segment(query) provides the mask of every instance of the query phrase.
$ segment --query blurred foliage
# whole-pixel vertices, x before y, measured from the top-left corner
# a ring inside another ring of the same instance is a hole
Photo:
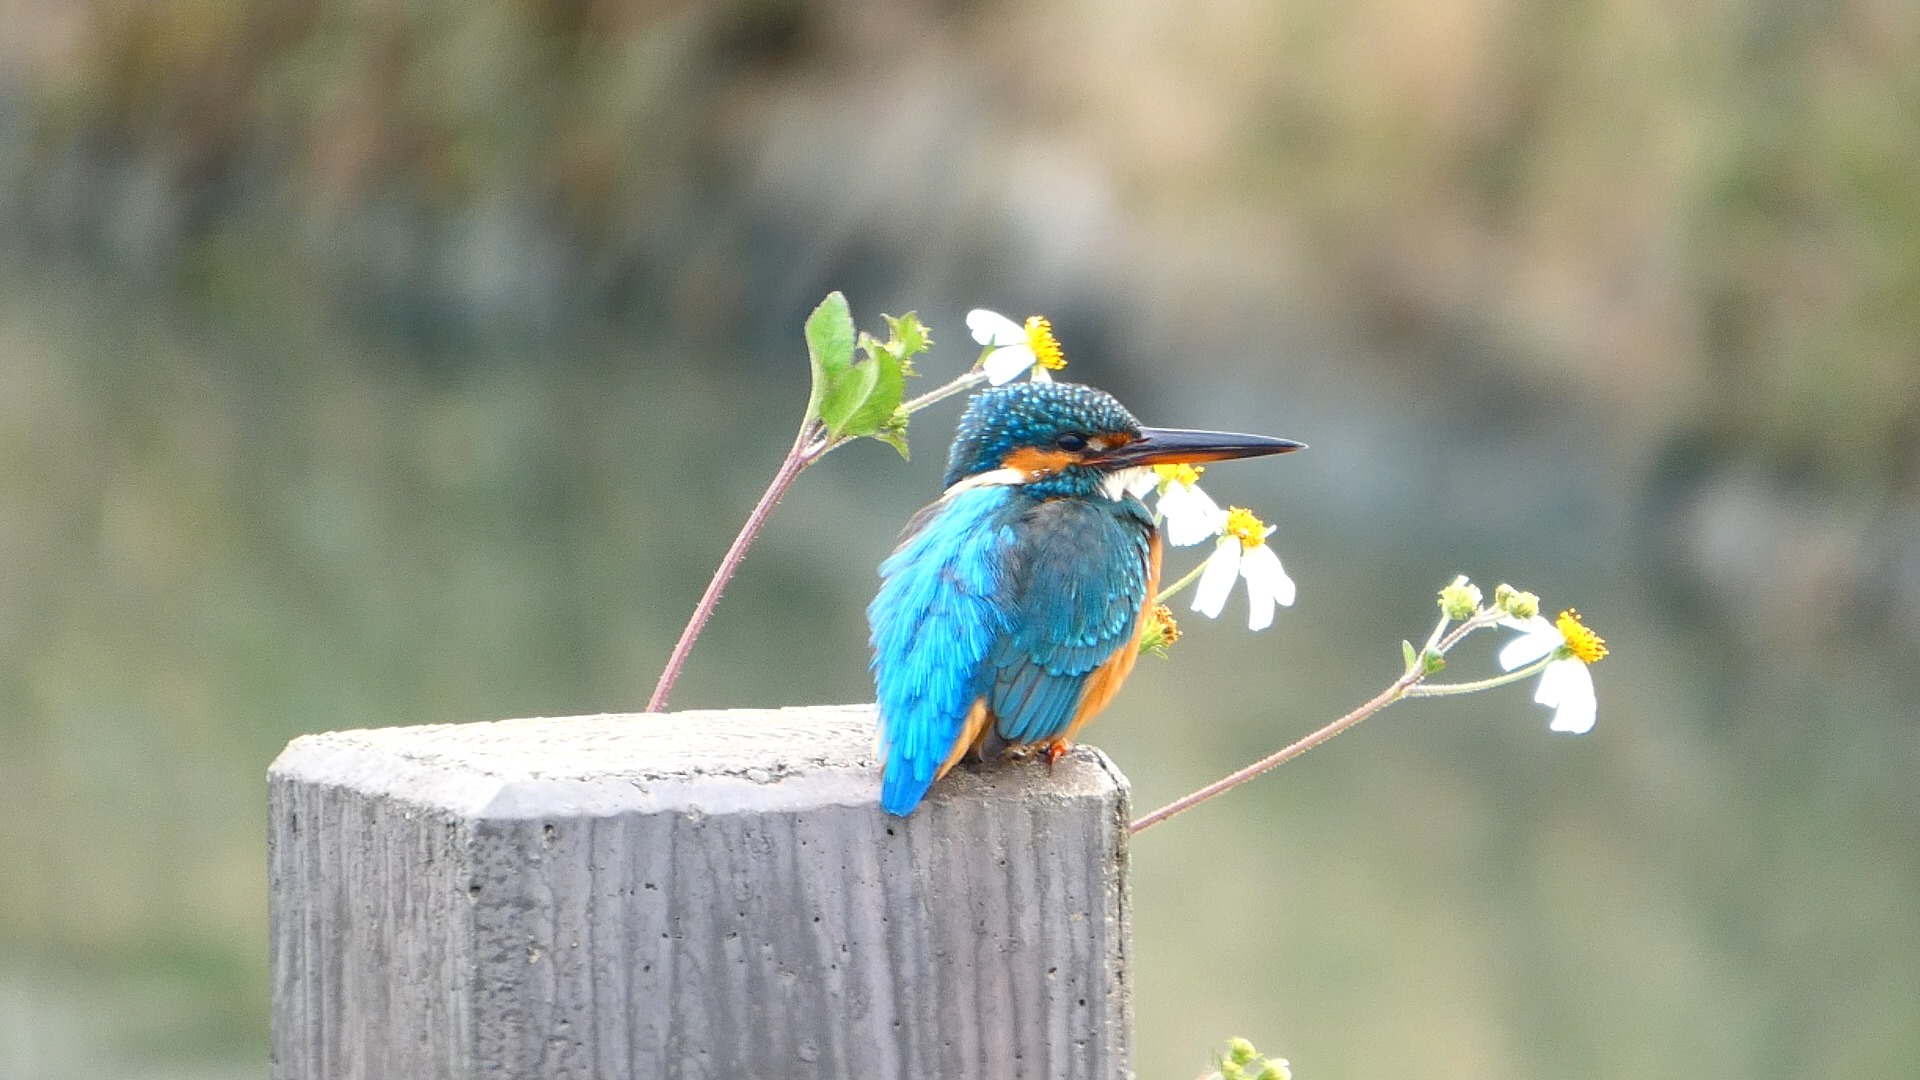
[[[361,304],[441,330],[478,324],[551,334],[581,312],[669,314],[712,325],[757,300],[755,231],[818,209],[855,237],[906,263],[973,255],[957,232],[1087,241],[1080,252],[1014,259],[1151,293],[1169,310],[1271,300],[1393,339],[1457,340],[1460,353],[1603,396],[1646,425],[1719,430],[1840,483],[1904,484],[1920,451],[1920,188],[1920,12],[1895,0],[1806,5],[1744,0],[1680,9],[1641,0],[1251,5],[1221,0],[1172,7],[966,4],[553,2],[373,4],[316,0],[178,5],[108,0],[34,74],[46,120],[33,154],[41,191],[74,182],[76,169],[132,170],[128,195],[156,220],[118,226],[119,242],[179,249],[166,265],[205,270],[227,244],[281,246]],[[943,212],[913,186],[934,169],[966,175]],[[86,201],[69,215],[114,213],[112,202]]]
[[[81,252],[119,272],[258,309],[289,290],[307,292],[365,330],[443,348],[562,342],[585,325],[665,326],[715,351],[773,342],[829,288],[852,289],[895,311],[944,294],[1066,314],[1088,356],[1115,352],[1095,329],[1246,374],[1324,352],[1428,392],[1498,395],[1522,424],[1568,393],[1613,421],[1597,449],[1644,491],[1644,556],[1743,626],[1805,616],[1920,638],[1920,189],[1920,9],[1895,0],[1808,4],[1739,0],[1683,10],[1639,0],[1252,5],[1226,0],[1172,6],[755,0],[700,4],[608,0],[382,4],[321,0],[174,5],[108,0],[21,12],[21,25],[61,24],[0,55],[0,226],[33,252]]]
[[[1077,362],[1157,422],[1285,431],[1316,449],[1247,500],[1275,506],[1302,603],[1266,637],[1212,631],[1141,674],[1094,736],[1132,772],[1141,806],[1175,796],[1347,707],[1393,665],[1374,651],[1437,573],[1509,573],[1590,610],[1612,641],[1591,750],[1548,740],[1526,700],[1395,717],[1216,807],[1178,843],[1143,838],[1134,865],[1142,1075],[1189,1075],[1210,1032],[1245,1030],[1328,1076],[1902,1076],[1920,1063],[1920,831],[1910,665],[1857,646],[1861,626],[1920,632],[1920,122],[1920,13],[1906,3],[1442,1],[1140,4],[342,2],[6,4],[0,93],[0,787],[0,1070],[33,1079],[255,1074],[266,1011],[260,775],[280,744],[308,729],[630,708],[785,443],[805,370],[797,325],[828,288],[848,288],[861,311],[920,307],[950,347],[970,304],[1052,313]],[[937,481],[940,419],[927,418],[912,465],[863,446],[808,474],[739,578],[682,683],[687,704],[769,704],[866,696],[860,610],[893,532]],[[1688,621],[1667,563],[1732,617]],[[1457,417],[1469,405],[1489,424],[1468,443]]]

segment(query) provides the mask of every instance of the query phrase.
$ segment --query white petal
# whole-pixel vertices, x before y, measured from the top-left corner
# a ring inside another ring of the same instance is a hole
[[[1506,644],[1497,655],[1498,662],[1504,670],[1513,670],[1531,663],[1549,654],[1565,643],[1564,638],[1555,626],[1539,616],[1526,620],[1503,619],[1501,625],[1524,631],[1522,636]]]
[[[1037,383],[1051,383],[1053,380],[1047,368],[1042,365],[1034,364],[1031,369],[1030,381]]]
[[[1219,535],[1224,528],[1227,516],[1198,486],[1187,486],[1171,482],[1157,506],[1164,519],[1166,540],[1169,544],[1179,547],[1188,546]]]
[[[1578,661],[1561,661],[1548,664],[1542,672],[1537,683],[1534,701],[1539,704],[1556,709],[1563,703],[1567,689],[1568,662],[1578,664]]]
[[[1297,596],[1297,589],[1295,583],[1286,572],[1276,552],[1268,543],[1246,552],[1243,559],[1242,572],[1251,587],[1258,581],[1259,587],[1272,597],[1273,601],[1282,606],[1292,606]]]
[[[965,321],[975,341],[980,344],[1000,347],[1027,344],[1028,338],[1024,327],[997,313],[986,309],[974,309],[968,313]]]
[[[1275,603],[1273,595],[1257,581],[1254,576],[1247,576],[1246,572],[1249,568],[1249,560],[1243,559],[1242,569],[1247,585],[1249,608],[1248,626],[1250,631],[1258,632],[1271,626],[1274,617]]]
[[[1260,631],[1272,624],[1275,604],[1291,605],[1293,599],[1294,587],[1271,548],[1264,544],[1244,552],[1239,570],[1247,585],[1250,606],[1249,630]]]
[[[1549,728],[1554,731],[1577,734],[1586,733],[1594,727],[1597,716],[1597,701],[1591,674],[1586,664],[1575,658],[1551,663],[1543,672],[1534,700],[1555,709]]]
[[[1159,476],[1151,467],[1137,467],[1129,470],[1130,477],[1124,489],[1129,494],[1143,501],[1156,489],[1159,483]]]
[[[989,354],[983,365],[992,386],[1003,385],[1017,378],[1035,364],[1035,356],[1030,347],[1021,344],[1012,346],[996,348]]]
[[[1213,618],[1218,618],[1239,574],[1241,545],[1237,537],[1223,537],[1210,557],[1195,590],[1192,610]]]

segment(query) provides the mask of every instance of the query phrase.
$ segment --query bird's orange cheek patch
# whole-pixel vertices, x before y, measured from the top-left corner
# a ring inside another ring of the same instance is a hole
[[[1003,467],[1017,470],[1029,478],[1056,473],[1077,461],[1076,455],[1063,450],[1034,447],[1020,447],[1009,452],[1002,461]]]

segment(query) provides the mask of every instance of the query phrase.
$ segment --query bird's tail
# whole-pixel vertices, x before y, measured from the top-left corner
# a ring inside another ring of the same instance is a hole
[[[881,804],[883,809],[898,816],[907,816],[921,803],[932,784],[949,771],[970,751],[977,754],[983,741],[993,730],[994,719],[986,698],[977,698],[955,730],[950,730],[936,745],[904,748],[888,739],[883,722],[879,757],[884,761]]]
[[[915,767],[919,763],[903,760],[890,753],[883,770],[881,806],[887,813],[903,817],[909,815],[923,800],[935,777],[930,769],[923,771]]]

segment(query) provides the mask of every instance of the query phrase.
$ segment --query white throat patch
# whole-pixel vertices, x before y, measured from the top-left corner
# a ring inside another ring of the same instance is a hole
[[[989,486],[1015,486],[1029,482],[1034,476],[1016,468],[1007,467],[980,473],[958,481],[943,492],[942,499],[948,499],[966,491]],[[1141,466],[1118,470],[1103,477],[1099,489],[1103,497],[1116,502],[1124,500],[1131,489],[1155,474],[1150,467]]]
[[[1021,470],[1010,468],[1001,468],[976,474],[958,481],[943,492],[942,499],[950,498],[965,491],[990,486],[1009,486],[1022,484],[1030,478]]]
[[[1145,466],[1137,466],[1116,471],[1103,478],[1101,486],[1101,493],[1114,502],[1122,501],[1127,495],[1130,489],[1154,474],[1152,468]]]

